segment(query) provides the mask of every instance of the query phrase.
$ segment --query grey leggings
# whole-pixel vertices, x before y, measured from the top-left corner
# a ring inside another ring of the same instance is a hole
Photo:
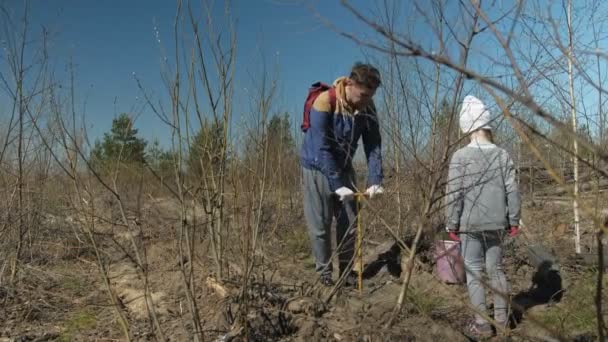
[[[355,232],[354,225],[356,217],[356,204],[354,200],[347,200],[341,204],[331,190],[328,183],[327,177],[317,170],[302,168],[302,179],[304,203],[304,212],[309,234],[313,254],[315,258],[317,272],[322,275],[332,275],[331,226],[334,217],[336,217],[336,244],[338,248],[339,270],[341,274],[350,270],[354,249]],[[354,172],[344,174],[343,183],[353,189]]]
[[[506,322],[508,317],[507,306],[508,284],[503,270],[502,261],[502,248],[501,246],[504,235],[504,231],[486,231],[482,232],[468,233],[461,234],[462,243],[461,250],[465,265],[468,291],[470,300],[473,306],[477,308],[480,312],[486,313],[485,289],[482,282],[482,270],[485,263],[485,269],[489,279],[489,284],[494,291],[494,319],[499,322]],[[480,315],[476,313],[475,318],[476,323],[482,324],[488,321]]]

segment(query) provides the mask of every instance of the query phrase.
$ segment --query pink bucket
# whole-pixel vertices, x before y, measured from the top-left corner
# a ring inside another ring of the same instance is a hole
[[[436,268],[438,276],[443,282],[451,284],[459,284],[463,283],[465,279],[464,262],[460,254],[460,242],[445,240],[435,241],[434,257],[436,264]]]

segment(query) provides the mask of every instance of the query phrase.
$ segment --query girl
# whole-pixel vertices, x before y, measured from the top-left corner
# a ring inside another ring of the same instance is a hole
[[[480,312],[486,313],[485,291],[481,280],[483,264],[494,293],[494,318],[499,324],[506,326],[508,322],[507,301],[508,284],[502,266],[502,241],[505,235],[517,236],[520,214],[520,201],[512,159],[506,151],[498,147],[493,143],[490,113],[479,99],[470,95],[465,97],[460,113],[460,128],[464,134],[469,134],[470,144],[456,151],[450,161],[447,188],[447,231],[453,239],[458,239],[455,234],[459,234],[462,241],[461,250],[465,265],[469,298],[473,306]],[[483,337],[492,335],[492,327],[482,315],[476,312],[474,321],[469,332],[473,335]]]

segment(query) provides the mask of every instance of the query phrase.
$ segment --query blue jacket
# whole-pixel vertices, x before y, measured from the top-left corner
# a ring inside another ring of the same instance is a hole
[[[336,88],[336,102],[334,112],[331,114],[331,105],[328,91],[320,94],[316,99],[310,111],[310,127],[305,133],[301,150],[300,161],[304,168],[320,170],[328,179],[330,188],[334,191],[339,188],[351,184],[344,184],[344,175],[352,169],[352,160],[358,146],[358,141],[362,137],[368,168],[368,186],[382,184],[383,176],[381,145],[381,138],[375,106],[371,104],[364,112],[353,112],[344,100],[344,79],[338,79],[334,84]]]

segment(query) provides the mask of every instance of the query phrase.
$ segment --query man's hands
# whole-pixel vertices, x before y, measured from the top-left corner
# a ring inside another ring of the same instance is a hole
[[[381,186],[383,185],[372,185],[365,191],[365,195],[368,196],[369,196],[370,199],[374,197],[375,196],[380,195],[384,193],[384,188]]]
[[[339,187],[335,192],[335,194],[339,196],[340,201],[344,201],[353,198],[355,194],[352,190],[346,187]]]
[[[344,187],[339,187],[334,193],[339,197],[340,201],[343,201],[351,199],[356,195],[350,188]],[[384,188],[380,185],[372,185],[362,194],[370,199],[376,196],[380,195],[384,193]]]

